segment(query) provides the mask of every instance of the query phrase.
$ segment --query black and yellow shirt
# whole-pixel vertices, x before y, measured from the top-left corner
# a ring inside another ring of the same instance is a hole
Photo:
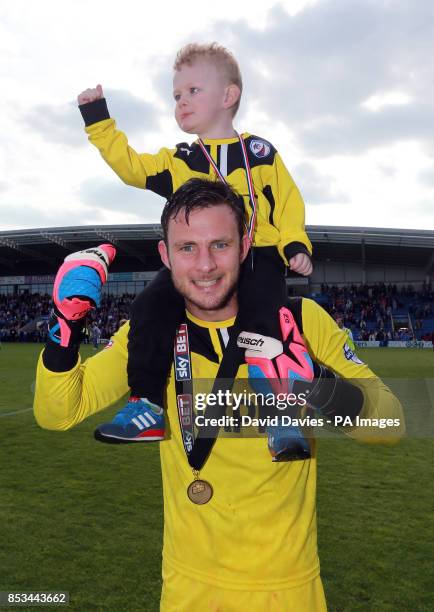
[[[252,591],[282,589],[306,583],[319,574],[316,520],[316,444],[312,440],[312,459],[285,463],[272,463],[265,438],[217,438],[210,456],[201,471],[201,477],[213,484],[214,494],[208,505],[198,506],[189,501],[186,490],[193,477],[184,450],[176,406],[173,369],[166,390],[169,437],[160,444],[164,503],[164,530],[163,571],[171,568],[191,579],[225,588]],[[52,372],[45,367],[42,356],[38,364],[34,407],[35,417],[41,427],[54,430],[66,430],[117,401],[128,392],[127,371],[127,337],[129,324],[125,324],[114,336],[110,347],[65,372]],[[323,309],[311,300],[303,299],[296,315],[311,356],[343,377],[357,379],[365,395],[361,417],[402,419],[402,410],[398,400],[370,369],[345,351],[346,335]],[[187,324],[189,331],[193,378],[215,379],[232,320],[213,323],[201,321],[188,314]],[[390,442],[394,439],[378,429],[376,442]],[[370,442],[359,429],[353,429],[349,436]],[[247,378],[247,365],[239,366],[237,378]],[[403,434],[403,425],[393,433],[396,440]]]
[[[116,128],[115,121],[110,118],[105,99],[80,106],[90,142],[95,145],[106,162],[126,184],[152,191],[166,199],[183,184],[191,178],[216,178],[214,172],[197,142],[192,144],[182,143],[173,148],[162,148],[157,154],[137,153],[128,143],[126,135]],[[252,173],[252,178],[257,201],[257,219],[254,240],[256,246],[276,246],[286,264],[297,252],[312,253],[312,247],[305,231],[305,207],[299,191],[276,149],[266,140],[244,132],[241,136],[244,140]],[[208,152],[231,187],[243,197],[249,220],[252,213],[240,141],[236,138],[203,141]]]

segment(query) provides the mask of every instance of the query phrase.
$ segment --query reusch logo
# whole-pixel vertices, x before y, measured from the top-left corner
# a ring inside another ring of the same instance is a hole
[[[250,338],[242,336],[239,336],[238,340],[239,344],[242,344],[250,346],[256,346],[260,347],[263,346],[264,342],[262,338]]]

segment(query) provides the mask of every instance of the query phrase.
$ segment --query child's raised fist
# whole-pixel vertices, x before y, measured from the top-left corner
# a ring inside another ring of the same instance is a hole
[[[95,88],[88,88],[78,95],[77,100],[79,105],[90,103],[103,98],[104,96],[102,87],[99,83]]]

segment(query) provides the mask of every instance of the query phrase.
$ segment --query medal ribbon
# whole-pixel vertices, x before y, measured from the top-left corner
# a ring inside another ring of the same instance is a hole
[[[185,452],[190,466],[195,470],[200,470],[206,461],[212,449],[219,431],[219,427],[207,428],[207,437],[201,437],[201,430],[196,439],[194,430],[193,387],[191,361],[191,353],[189,343],[187,323],[183,323],[178,328],[175,336],[174,349],[175,384],[179,423]],[[220,389],[225,391],[228,387],[232,388],[234,378],[240,364],[244,362],[244,350],[239,348],[236,341],[240,331],[236,323],[230,330],[228,343],[224,351],[212,389],[212,394],[216,394]],[[224,414],[225,406],[212,406],[207,405],[205,411],[205,418],[217,418]]]
[[[255,230],[257,214],[257,205],[251,172],[250,164],[249,164],[247,152],[244,141],[240,135],[236,131],[236,134],[239,140],[242,153],[249,195],[250,204],[252,209],[252,213],[247,231],[250,242],[253,243],[254,230]],[[198,142],[200,147],[204,155],[218,177],[224,184],[228,184],[225,177],[223,176],[218,167],[206,149],[205,145],[199,137]]]
[[[193,396],[192,373],[187,324],[183,322],[176,330],[174,346],[174,357],[175,379],[177,407],[180,426],[185,452],[188,458],[193,448],[195,435],[194,426]]]

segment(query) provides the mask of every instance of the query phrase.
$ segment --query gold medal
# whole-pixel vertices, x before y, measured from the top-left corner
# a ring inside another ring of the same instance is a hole
[[[197,478],[199,473],[194,470],[193,469],[193,473],[196,479],[187,487],[187,494],[190,500],[191,501],[196,504],[201,505],[205,504],[209,502],[213,495],[213,489],[210,483],[204,480]]]

